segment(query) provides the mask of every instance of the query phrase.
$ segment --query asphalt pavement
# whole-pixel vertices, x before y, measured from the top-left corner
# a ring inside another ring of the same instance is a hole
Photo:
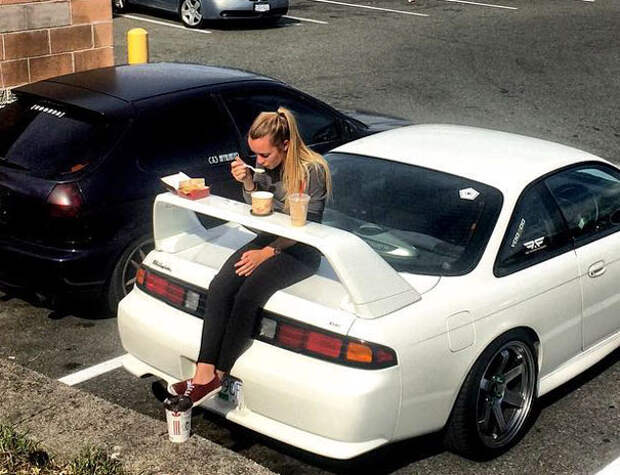
[[[293,0],[289,15],[327,23],[321,24],[287,18],[278,26],[264,28],[247,26],[207,25],[208,34],[125,18],[115,19],[115,54],[117,62],[126,62],[126,32],[133,27],[145,27],[149,31],[151,60],[189,62],[237,67],[279,78],[339,108],[369,110],[403,117],[418,123],[453,123],[491,128],[538,137],[577,147],[616,162],[620,161],[620,54],[620,3],[607,1],[554,0],[478,2],[489,5],[498,3],[511,9],[441,0],[417,0],[412,5],[405,0],[356,1],[351,3],[403,12],[376,10],[308,0]],[[142,11],[131,14],[181,26],[177,19]],[[429,16],[412,16],[407,13],[425,14]]]
[[[418,123],[452,123],[493,128],[547,139],[578,147],[620,164],[620,34],[620,2],[560,0],[477,2],[463,3],[445,0],[382,0],[353,2],[293,1],[288,17],[276,26],[208,24],[201,33],[186,29],[173,17],[142,10],[115,19],[116,61],[123,64],[126,57],[126,31],[139,26],[149,31],[151,60],[234,66],[277,77],[341,109],[367,110],[404,117]],[[276,473],[309,474],[330,472],[421,473],[595,473],[620,455],[620,354],[618,350],[590,371],[542,399],[537,423],[519,445],[499,459],[483,463],[472,462],[443,451],[436,436],[413,439],[381,449],[348,465],[326,460],[249,432],[207,413],[196,412],[193,421],[195,433]],[[0,359],[14,362],[55,380],[85,370],[74,388],[163,422],[162,386],[156,378],[136,379],[117,366],[116,359],[124,353],[116,329],[116,319],[95,308],[68,309],[65,313],[38,306],[35,301],[0,293]],[[109,361],[101,375],[94,375],[92,367]]]

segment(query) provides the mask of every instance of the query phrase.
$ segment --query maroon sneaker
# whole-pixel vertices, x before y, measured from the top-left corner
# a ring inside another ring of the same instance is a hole
[[[167,389],[170,394],[179,396],[184,394],[187,388],[187,384],[192,380],[190,379],[186,379],[188,380],[181,381],[174,384],[168,385]]]
[[[190,398],[195,407],[211,396],[217,393],[221,388],[222,382],[216,374],[210,382],[206,384],[195,384],[190,380],[185,381],[186,388],[182,395]]]

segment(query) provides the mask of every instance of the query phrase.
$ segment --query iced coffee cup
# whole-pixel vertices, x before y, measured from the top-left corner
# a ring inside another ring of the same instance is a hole
[[[294,226],[301,226],[305,225],[307,218],[307,214],[310,197],[308,194],[302,193],[294,193],[289,196],[289,205],[291,220],[291,224]]]
[[[262,216],[270,214],[272,211],[273,197],[273,193],[264,191],[257,191],[251,193],[251,203],[252,214]]]

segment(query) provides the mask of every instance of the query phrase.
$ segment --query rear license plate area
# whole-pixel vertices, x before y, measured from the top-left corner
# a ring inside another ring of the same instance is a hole
[[[243,384],[241,380],[228,375],[223,379],[221,389],[218,394],[218,399],[223,402],[235,407],[240,407],[243,403]]]

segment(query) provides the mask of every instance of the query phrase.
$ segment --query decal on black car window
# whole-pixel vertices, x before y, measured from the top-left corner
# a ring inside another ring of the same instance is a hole
[[[222,163],[229,162],[233,161],[238,154],[237,152],[232,152],[228,153],[215,155],[211,155],[207,157],[207,160],[210,165],[216,165]]]
[[[459,195],[461,199],[466,200],[472,201],[476,199],[479,195],[480,193],[470,186],[469,188],[459,190]]]
[[[513,238],[511,244],[511,248],[515,248],[516,245],[520,239],[523,233],[523,231],[525,227],[526,222],[524,218],[522,218],[520,222],[514,237]]]
[[[523,246],[528,250],[524,253],[527,255],[533,252],[535,252],[543,249],[547,247],[547,245],[544,241],[545,237],[543,236],[524,243],[523,242]]]
[[[57,117],[62,118],[66,113],[56,109],[50,107],[46,107],[41,105],[34,105],[31,107],[31,111],[32,110],[49,114]]]

